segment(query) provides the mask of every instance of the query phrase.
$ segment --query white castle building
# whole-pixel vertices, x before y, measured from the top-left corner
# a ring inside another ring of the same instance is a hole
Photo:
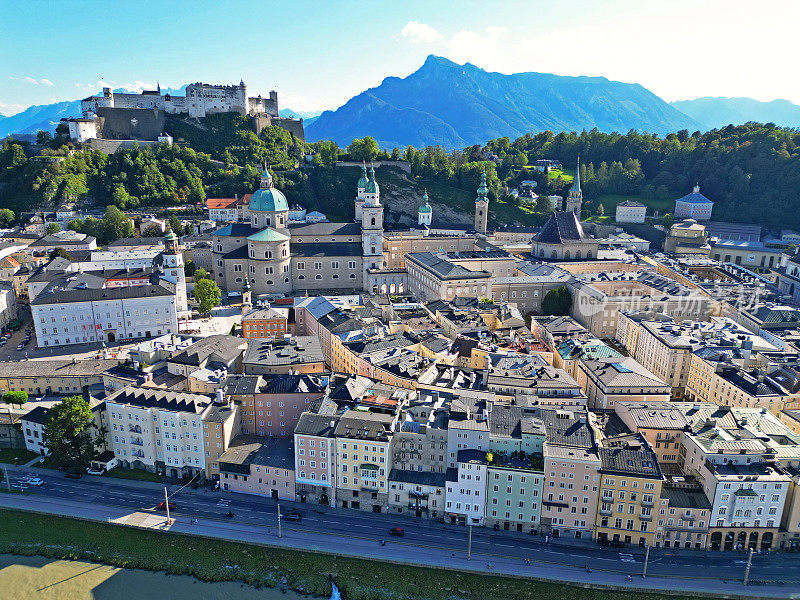
[[[186,88],[186,96],[176,96],[169,94],[161,94],[160,86],[155,90],[144,90],[141,94],[113,92],[110,87],[105,87],[100,95],[87,97],[81,101],[81,109],[84,118],[92,118],[100,107],[117,108],[159,109],[171,114],[187,114],[192,117],[204,117],[209,114],[229,112],[234,112],[251,116],[263,114],[278,117],[278,100],[276,91],[271,91],[268,98],[256,97],[247,97],[247,86],[242,81],[237,85],[219,85],[200,83],[189,84]]]

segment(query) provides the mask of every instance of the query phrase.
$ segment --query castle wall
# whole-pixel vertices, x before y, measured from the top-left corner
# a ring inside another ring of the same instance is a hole
[[[164,111],[159,109],[146,109],[116,107],[102,107],[97,109],[97,117],[95,121],[98,137],[110,140],[140,140],[155,141],[164,130]]]
[[[304,128],[302,119],[297,120],[293,119],[274,117],[267,114],[259,114],[251,116],[251,121],[257,134],[259,134],[267,127],[274,125],[287,130],[297,139],[305,142]]]

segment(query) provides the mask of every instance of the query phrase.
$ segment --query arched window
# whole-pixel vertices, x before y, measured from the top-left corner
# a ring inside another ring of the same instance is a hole
[[[266,224],[267,226],[271,226],[271,219],[272,218],[268,217],[266,219]]]
[[[316,280],[320,280],[322,279],[322,275],[318,274],[315,277]]]
[[[333,274],[332,277],[334,279],[338,279],[339,277],[339,275],[337,274]]]
[[[299,275],[298,278],[298,280],[304,280],[305,278],[305,276],[303,275]]]
[[[271,280],[267,280],[266,283],[268,285],[273,285],[273,281]]]
[[[349,277],[352,279],[355,279],[356,277],[356,275],[352,273],[351,273]]]
[[[289,279],[288,277],[284,279],[284,283],[289,283]]]

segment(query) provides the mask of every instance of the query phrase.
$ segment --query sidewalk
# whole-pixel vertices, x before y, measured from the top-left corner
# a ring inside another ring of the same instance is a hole
[[[485,562],[488,558],[475,555],[469,560],[464,552],[448,553],[436,549],[390,540],[382,547],[372,539],[292,530],[284,530],[280,539],[274,527],[264,527],[202,519],[193,524],[186,518],[179,518],[166,526],[164,515],[100,505],[88,505],[79,502],[6,494],[0,494],[0,506],[144,528],[172,531],[185,534],[292,549],[320,552],[335,555],[479,573],[489,573],[576,585],[586,587],[681,594],[719,598],[796,598],[800,592],[797,587],[759,586],[744,587],[740,581],[707,580],[658,577],[643,578],[638,576],[628,583],[623,574],[603,572],[586,573],[582,568],[536,564],[535,558],[529,566],[522,561],[501,557],[491,557],[491,563]]]

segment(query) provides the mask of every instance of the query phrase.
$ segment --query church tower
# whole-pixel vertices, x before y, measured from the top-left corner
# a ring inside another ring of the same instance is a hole
[[[251,286],[248,278],[246,275],[242,290],[242,317],[246,316],[252,309],[252,293]]]
[[[362,208],[365,201],[366,189],[369,183],[366,166],[362,162],[362,174],[357,183],[357,196],[355,200],[355,222],[362,222]]]
[[[363,259],[363,289],[368,290],[368,277],[367,273],[369,269],[379,269],[383,267],[383,208],[380,202],[380,192],[375,176],[374,168],[371,168],[364,195],[365,199],[362,208],[362,237]]]
[[[418,226],[426,226],[430,227],[432,219],[432,209],[429,203],[429,199],[426,189],[423,198],[423,202],[418,210]]]
[[[162,253],[164,273],[164,278],[176,285],[176,309],[179,315],[188,311],[188,306],[183,257],[178,247],[178,239],[175,233],[170,229],[166,234],[164,238],[165,249]]]
[[[570,190],[569,190],[565,205],[566,212],[574,212],[580,222],[581,217],[582,195],[580,184],[580,158],[578,157],[576,172],[573,184]]]
[[[481,176],[480,184],[477,190],[477,197],[475,203],[475,222],[474,227],[477,232],[486,234],[487,230],[488,212],[489,201],[487,196],[488,191],[486,180],[485,170]]]

